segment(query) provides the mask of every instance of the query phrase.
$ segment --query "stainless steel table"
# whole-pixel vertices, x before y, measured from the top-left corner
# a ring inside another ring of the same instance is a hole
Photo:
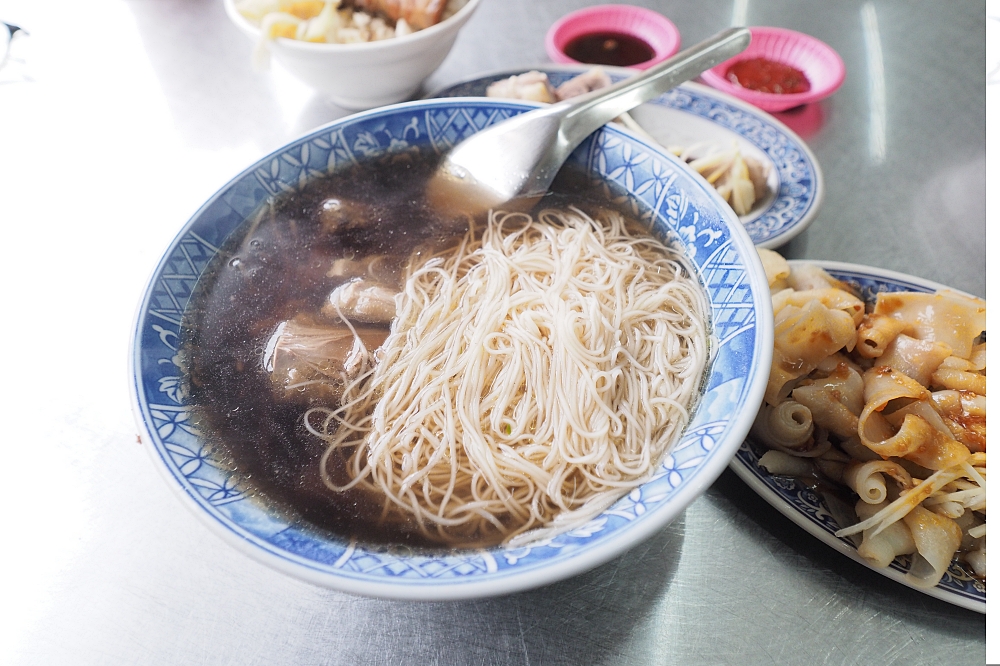
[[[0,662],[15,664],[930,664],[982,664],[985,659],[985,617],[915,593],[836,554],[785,519],[728,472],[680,518],[643,545],[595,571],[543,589],[501,598],[455,603],[402,603],[351,597],[287,578],[246,558],[215,537],[173,497],[137,440],[127,392],[126,351],[133,312],[148,274],[179,227],[216,188],[258,157],[314,126],[344,115],[278,69],[259,75],[250,68],[251,45],[227,22],[219,0],[137,0],[110,2],[4,0],[0,18],[26,27],[0,75],[0,187],[3,383],[2,505],[4,526],[0,554]],[[672,18],[688,45],[736,21],[793,28],[815,35],[840,51],[849,72],[842,90],[819,106],[821,123],[804,133],[826,174],[826,202],[812,227],[782,250],[789,256],[857,262],[912,273],[982,295],[986,292],[985,3],[888,0],[801,3],[790,0],[640,0]],[[543,35],[552,20],[586,3],[582,0],[485,0],[447,60],[426,84],[429,90],[477,73],[544,62]]]

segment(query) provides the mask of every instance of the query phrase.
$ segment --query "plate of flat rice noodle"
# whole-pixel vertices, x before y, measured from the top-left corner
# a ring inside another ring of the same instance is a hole
[[[752,489],[792,521],[838,551],[902,584],[963,608],[986,613],[986,301],[920,278],[880,269],[843,263],[788,261],[770,250],[759,250],[770,282],[775,316],[775,345],[770,379],[761,411],[730,466]]]
[[[824,197],[823,177],[818,162],[806,144],[793,131],[771,115],[728,94],[697,83],[687,82],[619,117],[615,122],[645,139],[662,145],[710,183],[732,208],[757,247],[779,247],[806,229],[817,213]],[[481,75],[435,91],[427,97],[483,96],[553,103],[616,83],[636,73],[629,69],[605,66],[548,64],[527,70],[510,70]]]

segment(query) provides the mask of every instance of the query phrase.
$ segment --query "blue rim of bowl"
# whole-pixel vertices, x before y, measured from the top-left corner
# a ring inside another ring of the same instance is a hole
[[[687,82],[647,103],[692,114],[714,123],[738,135],[765,153],[779,177],[779,191],[767,207],[740,219],[756,246],[774,248],[783,245],[802,232],[814,221],[823,201],[825,191],[823,175],[816,157],[802,139],[783,123],[766,112],[725,92],[699,83]],[[500,71],[474,76],[436,90],[424,98],[483,96],[488,85],[492,82],[534,69],[546,73],[556,86],[575,75],[594,68],[589,65],[544,64],[534,68],[523,68]],[[634,70],[612,67],[602,67],[615,82],[636,74]]]
[[[759,455],[753,444],[746,439],[729,465],[754,491],[788,518],[824,543],[853,560],[905,586],[957,606],[982,613],[986,612],[986,586],[953,563],[938,586],[928,589],[915,587],[906,582],[905,577],[909,564],[909,557],[898,557],[886,568],[874,567],[858,554],[856,545],[849,539],[836,537],[835,532],[841,528],[821,497],[804,483],[791,477],[773,476],[759,467]],[[838,279],[857,289],[866,302],[872,302],[880,291],[912,291],[928,293],[949,287],[924,279],[888,270],[841,262],[800,260],[790,264],[812,264],[822,267]]]
[[[374,157],[408,149],[407,139],[425,129],[431,144],[442,150],[471,130],[538,106],[532,104],[477,98],[410,102],[359,113],[312,131],[258,161],[219,190],[190,219],[165,252],[148,283],[133,325],[130,359],[130,391],[137,421],[156,466],[185,504],[217,534],[253,559],[312,583],[362,595],[404,599],[441,600],[499,595],[546,584],[583,572],[618,555],[670,522],[718,477],[748,431],[766,384],[773,331],[765,278],[751,241],[712,187],[690,177],[675,158],[627,131],[614,128],[595,134],[572,156],[611,181],[633,182],[639,172],[650,176],[642,193],[625,196],[635,206],[649,197],[659,202],[656,220],[670,219],[669,238],[685,247],[708,291],[713,312],[714,344],[703,395],[685,432],[650,479],[585,526],[521,548],[460,551],[442,555],[388,553],[329,538],[272,513],[251,499],[216,461],[187,418],[189,414],[175,362],[179,327],[186,301],[202,271],[225,239],[269,196],[299,187],[306,181],[361,156]],[[687,188],[675,188],[679,178]]]

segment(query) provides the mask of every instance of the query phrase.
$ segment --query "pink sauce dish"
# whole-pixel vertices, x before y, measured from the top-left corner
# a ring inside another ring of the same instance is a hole
[[[681,43],[680,34],[675,25],[664,16],[652,10],[630,5],[610,4],[584,8],[565,15],[551,26],[546,35],[545,44],[548,56],[556,63],[569,64],[587,64],[630,67],[636,69],[646,69],[667,59],[678,51]]]
[[[846,72],[843,61],[835,50],[823,42],[811,36],[788,29],[772,27],[751,27],[751,43],[743,53],[712,68],[702,74],[702,80],[710,86],[735,96],[764,110],[772,112],[782,111],[823,99],[834,93],[843,82]],[[809,90],[802,92],[780,93],[759,91],[745,87],[730,79],[734,66],[761,59],[797,70],[808,80]]]

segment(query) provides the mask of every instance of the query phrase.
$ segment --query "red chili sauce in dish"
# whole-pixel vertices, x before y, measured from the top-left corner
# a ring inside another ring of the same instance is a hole
[[[652,59],[655,54],[654,48],[640,38],[627,34],[607,31],[582,35],[571,40],[566,46],[564,50],[569,57],[579,62],[612,66],[632,66]]]
[[[808,79],[802,71],[794,67],[764,58],[752,58],[735,63],[726,71],[726,78],[731,82],[748,89],[767,93],[786,94],[807,92],[811,87]]]

